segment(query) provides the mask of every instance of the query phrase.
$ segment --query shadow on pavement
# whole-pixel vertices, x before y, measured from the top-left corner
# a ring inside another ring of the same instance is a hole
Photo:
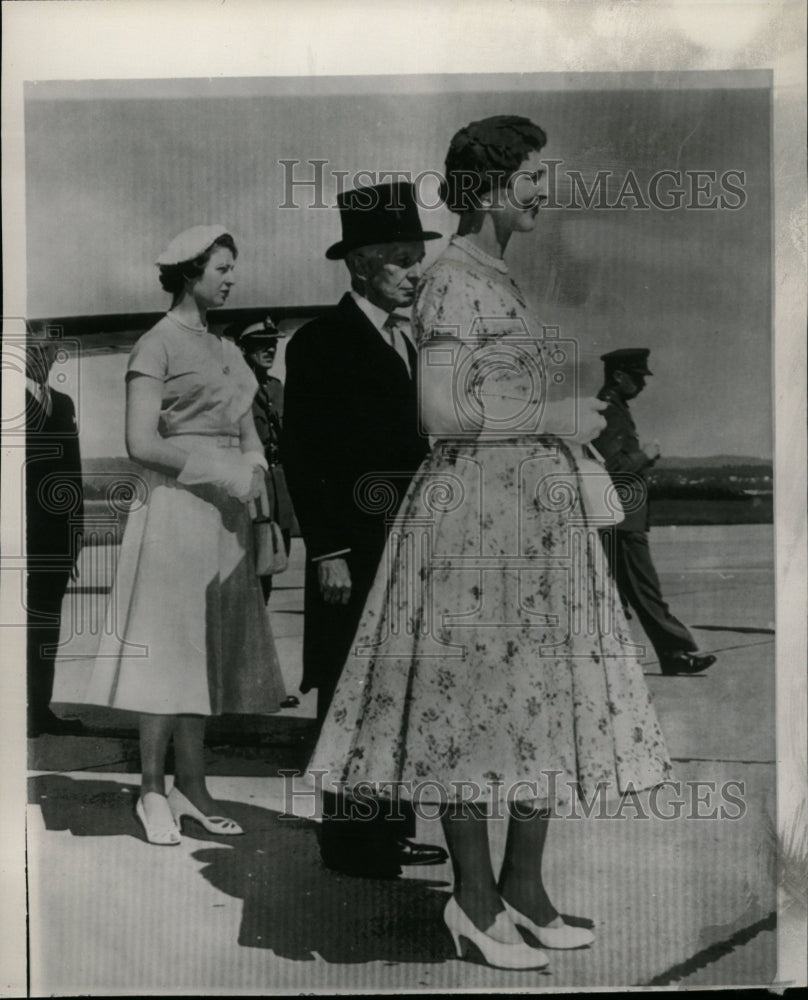
[[[447,899],[447,882],[427,878],[367,879],[344,876],[323,868],[319,855],[316,823],[240,802],[222,801],[223,811],[246,829],[244,837],[213,836],[186,819],[183,837],[209,843],[190,854],[202,867],[200,873],[214,888],[244,903],[238,941],[241,946],[269,949],[281,958],[312,961],[318,956],[331,963],[386,962],[442,962],[454,958],[452,942],[442,922],[442,911]],[[76,779],[51,773],[29,779],[28,803],[39,806],[48,831],[66,831],[75,836],[129,836],[145,841],[143,832],[133,812],[140,785],[113,781]]]
[[[321,865],[314,823],[252,806],[241,806],[232,813],[249,833],[230,842],[225,849],[204,849],[194,852],[193,858],[204,865],[202,875],[217,889],[244,902],[238,943],[246,947],[265,948],[286,959],[311,960],[318,956],[331,963],[386,962],[441,962],[455,957],[451,941],[441,919],[447,895],[435,889],[447,886],[443,881],[403,878],[388,880],[355,878],[332,872]]]
[[[222,716],[210,718],[207,725],[205,755],[206,771],[210,776],[275,777],[283,770],[306,768],[316,737],[316,724],[313,719],[278,715],[271,716]],[[138,719],[135,714],[90,706],[59,704],[59,713],[78,717],[85,727],[84,734],[73,736],[44,735],[28,741],[28,768],[37,771],[106,771],[138,773],[140,769],[138,739]],[[172,746],[168,748],[167,771],[173,770]]]
[[[30,778],[28,784],[28,803],[40,806],[47,831],[67,831],[76,836],[130,836],[145,840],[142,830],[135,816],[134,809],[139,792],[139,784],[125,784],[115,781],[79,780],[63,775],[49,774]]]

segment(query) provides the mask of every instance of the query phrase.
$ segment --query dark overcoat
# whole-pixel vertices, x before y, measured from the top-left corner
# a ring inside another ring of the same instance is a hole
[[[59,640],[62,604],[79,549],[78,545],[82,533],[84,509],[80,452],[74,405],[69,396],[50,389],[51,413],[26,389],[26,462],[25,466],[27,567],[26,586],[27,632],[27,663],[29,727],[35,730],[48,720],[55,676],[55,652]]]
[[[49,415],[30,392],[26,390],[26,534],[29,569],[56,571],[70,574],[77,552],[77,540],[83,530],[83,487],[78,432],[73,401],[66,394],[50,389],[51,411]]]
[[[307,550],[302,691],[335,684],[349,653],[371,585],[383,553],[390,522],[428,448],[428,439],[419,433],[417,386],[399,355],[391,348],[348,293],[339,304],[296,332],[286,350],[285,408],[281,452],[292,500]],[[344,550],[352,579],[351,599],[347,605],[327,605],[320,596],[315,558]],[[408,344],[412,373],[417,369],[415,350]]]

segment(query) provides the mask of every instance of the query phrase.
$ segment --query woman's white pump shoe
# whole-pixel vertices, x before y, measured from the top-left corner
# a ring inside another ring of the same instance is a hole
[[[165,797],[155,792],[148,792],[138,798],[135,808],[136,815],[142,826],[147,840],[151,844],[161,846],[175,846],[181,842],[180,832],[172,817],[172,812],[166,804]],[[144,803],[145,799],[160,800],[151,804],[165,814],[156,819],[147,819]]]
[[[538,925],[515,909],[503,899],[505,910],[513,923],[524,928],[530,932],[543,947],[554,949],[573,949],[588,946],[594,942],[595,936],[591,930],[585,928],[572,926],[565,923],[558,927]]]
[[[468,943],[474,944],[486,963],[493,967],[508,969],[536,969],[544,967],[548,962],[548,958],[543,952],[524,943],[510,943],[499,940],[479,930],[451,896],[444,911],[444,921],[452,936],[458,958],[466,957],[466,948]],[[507,915],[503,911],[489,930],[495,930],[501,919],[507,920]]]
[[[206,830],[211,833],[226,836],[242,835],[244,831],[234,820],[219,816],[206,816],[184,795],[174,786],[168,794],[168,804],[176,824],[180,826],[183,816],[188,817],[196,821]]]

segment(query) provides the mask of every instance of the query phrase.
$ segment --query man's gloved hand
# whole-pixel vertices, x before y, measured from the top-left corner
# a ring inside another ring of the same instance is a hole
[[[651,461],[655,461],[660,457],[661,451],[659,441],[655,441],[646,443],[642,445],[642,449],[649,459]]]

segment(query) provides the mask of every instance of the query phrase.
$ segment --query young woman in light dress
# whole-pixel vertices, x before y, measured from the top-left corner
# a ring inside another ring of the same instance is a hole
[[[129,357],[126,379],[126,443],[129,456],[144,469],[146,499],[129,514],[108,606],[106,624],[85,701],[139,713],[142,784],[136,811],[150,844],[178,845],[183,817],[189,817],[214,834],[235,835],[244,832],[235,821],[223,816],[206,788],[203,754],[206,716],[225,713],[261,714],[277,712],[285,691],[255,568],[248,500],[257,496],[266,463],[251,413],[257,382],[235,344],[207,329],[207,311],[224,305],[231,291],[237,248],[222,226],[195,226],[176,237],[158,259],[161,285],[173,298],[166,316],[138,340]],[[172,737],[175,751],[175,781],[166,798],[165,757]]]

